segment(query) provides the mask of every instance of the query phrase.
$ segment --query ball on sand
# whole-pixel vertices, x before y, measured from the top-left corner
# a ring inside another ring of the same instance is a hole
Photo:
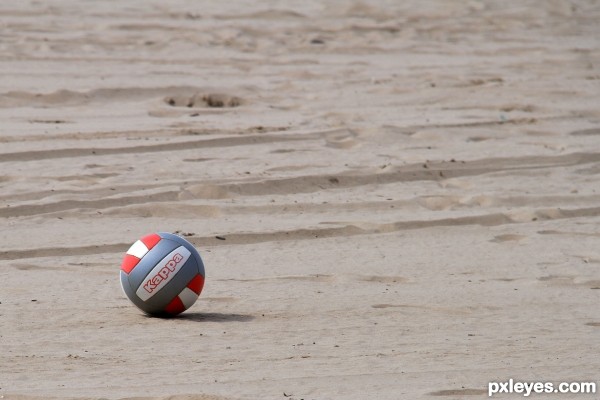
[[[198,298],[204,285],[205,273],[204,267],[201,257],[192,244],[181,237],[173,234],[161,232],[145,236],[133,244],[126,253],[121,266],[120,279],[123,290],[129,299],[141,310],[151,315],[164,316],[174,316],[184,311],[193,305]]]

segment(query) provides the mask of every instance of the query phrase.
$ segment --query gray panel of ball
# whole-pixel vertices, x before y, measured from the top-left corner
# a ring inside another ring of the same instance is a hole
[[[155,313],[159,311],[146,309],[143,301],[137,297],[136,292],[130,285],[128,277],[126,273],[120,270],[120,276],[122,287],[126,294],[129,299],[140,309],[149,313]]]
[[[157,309],[162,310],[179,294],[196,275],[200,273],[197,261],[193,254],[192,254],[173,278],[159,291],[145,302],[146,305],[152,309]]]
[[[134,288],[134,293],[151,271],[157,264],[160,261],[169,253],[181,245],[180,243],[169,239],[162,239],[147,253],[144,256],[136,266],[129,274],[129,282],[132,288]]]
[[[161,238],[171,240],[178,243],[183,246],[187,248],[192,254],[197,261],[198,262],[199,272],[202,276],[205,276],[205,271],[203,263],[200,255],[193,245],[192,245],[187,241],[179,236],[170,233],[160,232],[158,234]]]

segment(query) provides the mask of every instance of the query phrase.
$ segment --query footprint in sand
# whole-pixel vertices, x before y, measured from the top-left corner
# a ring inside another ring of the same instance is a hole
[[[222,108],[228,108],[237,107],[242,104],[242,99],[238,97],[220,93],[213,93],[211,94],[196,94],[192,96],[171,96],[164,99],[165,103],[173,107],[186,107],[190,108],[199,107]]]
[[[342,129],[325,134],[326,143],[327,147],[339,149],[349,149],[355,147],[360,143],[355,139],[359,136],[355,131],[348,129]]]
[[[514,234],[502,234],[494,237],[490,242],[496,243],[511,242],[518,242],[522,240],[527,238],[528,237],[524,235]]]
[[[231,194],[224,188],[216,185],[204,184],[198,184],[189,186],[183,189],[178,196],[179,200],[206,199],[224,199],[231,198]]]

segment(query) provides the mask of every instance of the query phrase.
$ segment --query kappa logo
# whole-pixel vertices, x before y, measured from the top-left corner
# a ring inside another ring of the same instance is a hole
[[[181,254],[175,253],[171,259],[153,276],[147,280],[143,287],[148,293],[152,293],[163,281],[168,279],[169,275],[175,271],[178,265],[184,258]]]

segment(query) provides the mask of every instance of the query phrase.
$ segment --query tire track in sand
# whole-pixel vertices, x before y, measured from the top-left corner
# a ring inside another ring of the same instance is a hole
[[[288,134],[258,135],[205,139],[201,140],[138,146],[109,148],[95,147],[87,147],[46,150],[39,150],[8,153],[0,154],[0,162],[12,162],[35,161],[51,159],[93,156],[148,153],[189,150],[205,148],[241,146],[248,145],[258,145],[267,143],[286,142],[293,142],[318,139],[321,135],[313,134],[292,135]]]
[[[536,221],[600,216],[600,207],[588,207],[590,208],[567,209],[549,208],[532,210],[526,214],[512,215],[508,213],[495,213],[461,217],[426,220],[399,221],[390,223],[378,224],[368,223],[362,227],[355,225],[346,225],[337,227],[319,228],[303,228],[285,231],[246,233],[241,232],[214,236],[191,236],[187,238],[191,243],[200,248],[228,245],[238,245],[295,240],[310,240],[335,237],[347,237],[361,235],[391,233],[419,229],[424,229],[442,227],[454,227],[478,225],[485,226],[498,226],[512,224],[529,223]],[[132,243],[118,243],[114,244],[90,245],[75,247],[57,247],[15,250],[0,251],[0,260],[12,260],[42,257],[77,256],[111,253],[124,253]]]
[[[345,173],[334,175],[309,175],[252,182],[210,184],[224,193],[245,196],[255,196],[275,194],[308,193],[324,190],[347,188],[378,184],[390,184],[403,182],[441,180],[452,178],[507,171],[520,171],[526,169],[533,169],[563,167],[589,163],[600,162],[600,153],[573,153],[559,156],[534,156],[485,159],[463,163],[449,162],[439,162],[424,164],[414,164],[403,166],[389,172],[373,174],[355,174]],[[162,202],[179,200],[182,193],[189,187],[206,184],[206,182],[188,182],[188,185],[182,185],[180,190],[147,195],[128,196],[95,200],[68,200],[38,205],[21,205],[0,208],[0,218],[26,216],[83,208],[103,209],[107,208],[153,202]]]

